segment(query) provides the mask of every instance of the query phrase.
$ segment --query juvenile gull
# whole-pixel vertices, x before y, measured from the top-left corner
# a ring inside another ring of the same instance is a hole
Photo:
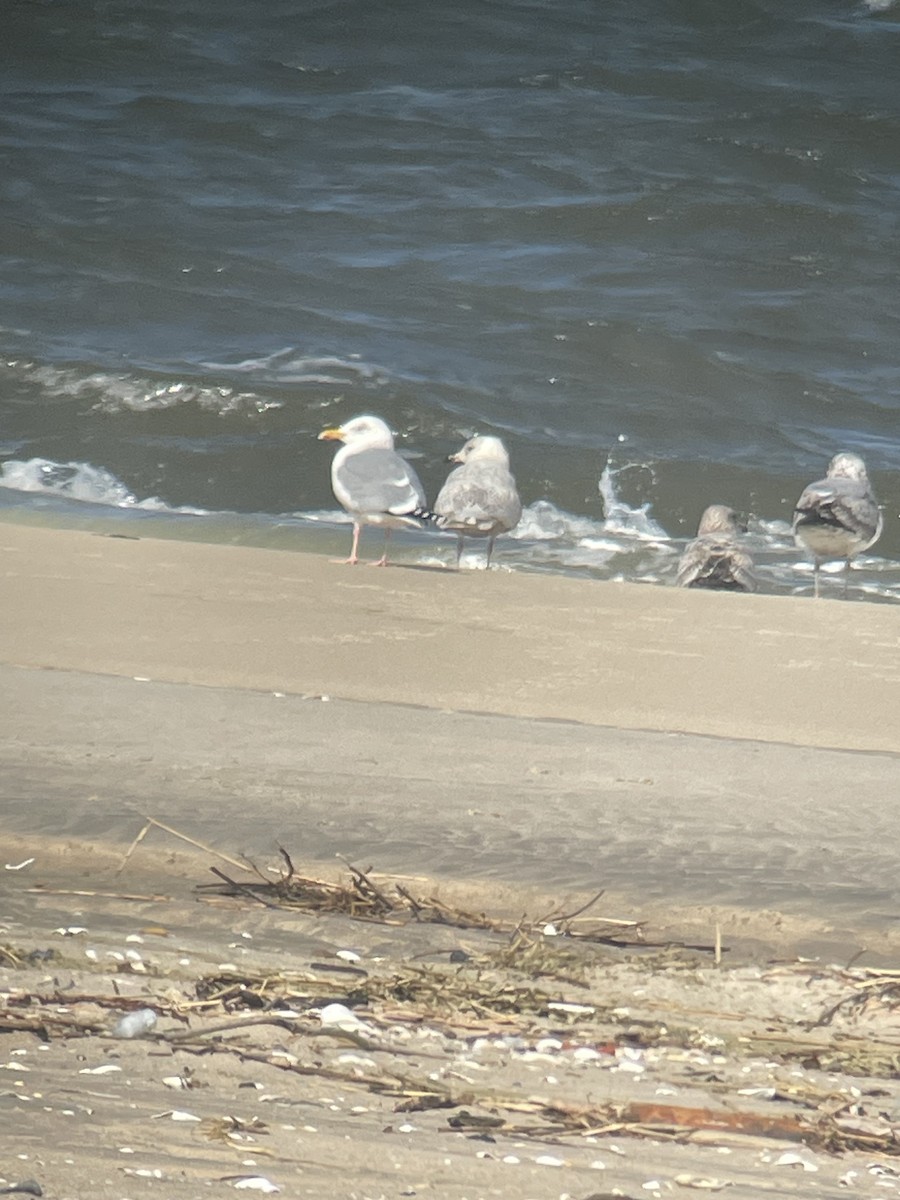
[[[751,592],[756,590],[757,585],[751,556],[739,546],[736,539],[741,530],[734,511],[725,505],[713,505],[706,508],[700,520],[697,537],[688,544],[679,562],[676,584],[685,587]]]
[[[334,456],[331,469],[332,486],[335,497],[353,519],[353,536],[350,557],[345,561],[349,564],[357,564],[360,534],[363,525],[376,525],[385,528],[384,552],[380,560],[370,565],[386,566],[388,544],[393,527],[417,527],[430,516],[425,510],[425,493],[416,472],[394,449],[393,435],[385,422],[376,416],[362,414],[339,427],[326,429],[318,435],[320,440],[339,441],[344,443]]]
[[[802,493],[795,508],[793,526],[794,539],[806,548],[814,557],[814,595],[819,597],[819,570],[822,562],[843,559],[846,564],[844,591],[846,595],[851,559],[875,543],[881,534],[883,518],[870,484],[863,459],[854,453],[842,452],[834,456],[828,466],[825,478],[810,484]]]
[[[450,474],[438,496],[434,506],[438,527],[456,532],[457,538],[457,569],[460,563],[465,537],[488,537],[486,567],[489,567],[495,539],[500,533],[508,532],[518,524],[523,509],[514,479],[509,469],[509,456],[501,440],[492,436],[474,436],[456,453],[448,459],[459,464]]]

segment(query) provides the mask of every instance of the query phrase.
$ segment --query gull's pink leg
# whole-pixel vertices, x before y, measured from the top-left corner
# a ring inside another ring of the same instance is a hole
[[[358,523],[354,522],[351,552],[350,556],[346,559],[342,560],[330,560],[336,563],[343,565],[355,565],[359,562],[358,555],[358,546],[360,537],[361,527]]]
[[[391,527],[388,527],[385,532],[384,548],[382,556],[379,560],[372,562],[368,565],[376,567],[383,567],[387,565],[387,559],[388,547],[392,531]]]

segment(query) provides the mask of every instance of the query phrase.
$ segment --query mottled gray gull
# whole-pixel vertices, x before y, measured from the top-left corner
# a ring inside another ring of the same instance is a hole
[[[807,486],[796,504],[793,521],[794,539],[806,548],[814,557],[814,595],[819,597],[819,571],[822,562],[843,559],[846,564],[844,591],[846,595],[851,559],[875,543],[881,534],[883,518],[872,489],[863,459],[855,453],[841,452],[834,456],[827,467],[826,477]]]
[[[425,509],[425,493],[416,471],[395,451],[393,436],[387,424],[375,415],[361,415],[336,428],[329,428],[319,434],[319,440],[339,441],[344,443],[334,456],[331,469],[332,485],[335,497],[353,519],[353,539],[348,564],[357,564],[360,534],[363,525],[376,525],[385,528],[384,551],[381,558],[370,565],[386,566],[388,544],[393,527],[418,527],[431,516]]]
[[[484,537],[488,539],[486,564],[489,568],[495,539],[499,534],[510,531],[519,523],[522,507],[515,481],[509,469],[509,456],[501,440],[492,436],[474,436],[456,453],[448,459],[459,464],[449,475],[435,502],[434,509],[439,527],[457,533],[457,569],[460,563],[465,537]]]
[[[734,511],[725,505],[713,505],[706,508],[700,520],[697,537],[688,544],[679,562],[676,584],[683,587],[750,592],[756,591],[757,584],[751,556],[737,544],[737,537],[741,529]]]

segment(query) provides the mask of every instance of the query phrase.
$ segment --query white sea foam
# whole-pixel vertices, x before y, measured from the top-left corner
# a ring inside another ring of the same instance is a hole
[[[558,508],[547,500],[539,500],[526,507],[523,511],[519,525],[508,535],[513,539],[521,541],[546,541],[563,539],[572,542],[576,541],[580,538],[589,537],[602,531],[602,524],[591,518],[572,514]]]
[[[360,355],[351,354],[346,357],[331,355],[307,355],[293,347],[286,347],[278,351],[262,356],[247,358],[234,363],[203,362],[204,368],[224,374],[239,373],[251,375],[281,382],[343,386],[349,383],[384,384],[389,380],[388,372],[378,365],[365,362]]]
[[[199,515],[205,515],[205,510],[187,507],[173,508],[157,497],[139,498],[108,470],[82,462],[61,463],[42,458],[34,458],[27,460],[8,460],[0,465],[0,486],[15,491],[52,496],[92,504],[121,508],[129,508],[152,512],[166,512]]]
[[[551,569],[584,569],[599,572],[608,577],[658,581],[668,573],[680,548],[652,517],[649,502],[633,508],[618,493],[618,476],[630,467],[614,468],[607,466],[597,482],[605,511],[602,519],[569,513],[542,499],[525,508],[519,525],[508,537],[516,544],[515,563],[506,538],[498,541],[498,551],[502,561],[505,542],[507,565],[533,565]]]
[[[113,413],[124,411],[147,412],[174,408],[188,404],[222,415],[250,410],[261,412],[280,407],[282,402],[264,399],[252,392],[239,390],[228,386],[210,386],[190,381],[163,382],[126,372],[97,371],[37,364],[23,361],[8,361],[7,366],[22,380],[39,386],[46,396],[90,400],[95,411]]]
[[[618,492],[619,476],[630,468],[606,469],[597,483],[605,506],[603,519],[570,513],[543,499],[526,506],[517,529],[498,540],[494,561],[502,568],[587,573],[606,580],[673,584],[677,560],[688,538],[671,538],[656,520],[649,502],[631,508]],[[245,514],[169,505],[157,496],[139,497],[108,469],[81,461],[57,462],[43,458],[0,462],[0,486],[8,491],[115,509],[143,516],[191,515],[203,518],[210,541],[227,540],[301,549],[292,531],[300,527],[345,526],[351,519],[344,511],[327,509],[277,514]],[[747,539],[764,591],[805,590],[812,564],[796,551],[789,524],[781,519],[752,518]],[[856,563],[850,585],[872,597],[900,600],[900,564],[868,555]],[[405,536],[409,552],[423,565],[446,565],[455,559],[455,538],[428,528]],[[476,569],[483,565],[483,547],[473,544],[464,556],[462,566]],[[836,586],[842,586],[841,563],[824,567],[826,578],[834,570]]]
[[[618,477],[633,464],[614,469],[609,462],[600,476],[598,487],[604,503],[604,531],[607,533],[664,545],[670,542],[669,534],[650,516],[650,503],[646,502],[637,508],[629,507],[619,496],[616,485]]]

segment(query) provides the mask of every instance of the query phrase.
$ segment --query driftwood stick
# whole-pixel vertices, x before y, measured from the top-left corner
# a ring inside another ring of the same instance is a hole
[[[145,837],[152,827],[151,821],[147,821],[130,845],[123,858],[116,872],[116,875],[120,874],[124,869],[135,850]]]
[[[253,889],[232,879],[221,870],[214,866],[210,866],[210,871],[240,893],[270,909],[278,908],[279,906],[270,902],[252,890]]]
[[[353,865],[342,855],[338,854],[337,856],[345,865],[359,884],[368,889],[373,896],[383,905],[386,912],[392,911],[394,907],[392,903],[377,886],[372,881],[368,874]]]
[[[201,842],[152,817],[148,816],[144,818],[151,824],[199,849],[216,857],[236,868],[242,870],[246,870],[248,865],[244,862],[240,862]]]

